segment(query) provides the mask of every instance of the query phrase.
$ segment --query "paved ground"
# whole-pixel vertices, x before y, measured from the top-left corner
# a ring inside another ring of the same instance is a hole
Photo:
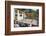
[[[34,19],[32,22],[32,19],[26,19],[18,21],[19,22],[19,26],[18,24],[16,24],[14,25],[19,27],[20,24],[22,26],[22,25],[26,26],[24,25],[28,26],[37,25],[37,20]],[[20,23],[20,22],[21,22],[22,23]]]
[[[32,22],[32,19],[25,19],[18,22],[28,23],[26,24],[32,24],[36,25],[37,24],[37,20],[34,19]]]

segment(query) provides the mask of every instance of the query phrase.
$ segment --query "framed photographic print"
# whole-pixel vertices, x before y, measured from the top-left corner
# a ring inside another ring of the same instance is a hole
[[[7,35],[11,35],[24,34],[31,34],[40,33],[44,33],[45,29],[45,8],[44,3],[40,3],[30,2],[25,2],[13,1],[5,1],[5,34]]]

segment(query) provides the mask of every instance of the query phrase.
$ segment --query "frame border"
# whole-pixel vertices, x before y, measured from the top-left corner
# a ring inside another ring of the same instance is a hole
[[[44,33],[45,31],[45,5],[46,4],[42,3],[30,2],[26,2],[14,1],[5,1],[5,35],[12,35],[25,34],[31,34],[40,33]],[[38,30],[30,31],[21,31],[11,32],[10,29],[11,31],[10,26],[10,20],[11,16],[10,13],[11,15],[10,9],[10,5],[20,5],[33,6],[42,6],[42,30]]]

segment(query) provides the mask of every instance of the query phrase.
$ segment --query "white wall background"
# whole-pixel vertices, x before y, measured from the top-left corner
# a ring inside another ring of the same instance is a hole
[[[5,36],[5,0],[0,0],[0,36]],[[46,36],[46,33],[40,33],[40,34],[24,34],[24,35],[11,35],[11,36]],[[40,3],[43,3],[43,2],[46,3],[46,0],[16,0],[16,1],[24,1],[25,2],[26,1],[27,2],[28,1],[28,2],[40,2]],[[46,4],[45,4],[45,15],[46,15]],[[45,25],[46,25],[46,22],[45,22]],[[46,29],[45,29],[45,32],[46,32]],[[14,1],[14,0],[11,1]],[[46,16],[45,17],[46,18]],[[45,20],[46,21],[46,19]],[[46,27],[45,27],[46,28]]]

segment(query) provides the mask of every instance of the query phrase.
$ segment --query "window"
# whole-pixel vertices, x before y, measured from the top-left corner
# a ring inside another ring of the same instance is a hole
[[[17,16],[17,14],[14,15]]]
[[[22,17],[22,13],[20,16]]]

